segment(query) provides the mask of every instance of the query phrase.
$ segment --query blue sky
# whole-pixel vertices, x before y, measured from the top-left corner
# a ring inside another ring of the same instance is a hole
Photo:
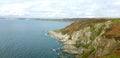
[[[75,18],[77,17],[79,18],[88,17],[86,18],[91,17],[89,18],[94,17],[120,17],[120,0],[0,0],[0,16],[11,16],[26,17],[31,17],[46,18]]]

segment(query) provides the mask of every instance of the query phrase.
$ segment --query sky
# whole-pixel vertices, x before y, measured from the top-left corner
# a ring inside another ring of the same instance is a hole
[[[41,18],[86,18],[101,17],[120,17],[120,0],[0,0],[0,16],[7,17],[7,16],[16,17],[26,17]]]

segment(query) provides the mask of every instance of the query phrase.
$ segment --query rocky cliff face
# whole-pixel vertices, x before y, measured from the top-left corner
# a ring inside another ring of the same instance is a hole
[[[88,20],[77,22],[72,23],[71,25],[66,27],[66,28],[60,30],[50,31],[49,34],[55,37],[59,38],[59,40],[65,44],[63,48],[63,51],[73,54],[77,55],[76,56],[76,58],[80,58],[79,57],[83,58],[96,57],[96,56],[98,57],[106,55],[113,52],[115,50],[119,50],[120,48],[120,21],[119,19],[101,19],[95,20],[95,19],[93,20]]]

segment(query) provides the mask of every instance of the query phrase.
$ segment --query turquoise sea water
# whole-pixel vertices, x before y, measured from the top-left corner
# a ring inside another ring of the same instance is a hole
[[[63,45],[56,41],[58,41],[58,40],[54,38],[47,35],[46,34],[48,31],[58,29],[64,28],[66,26],[70,24],[70,22],[62,22],[44,21],[28,20],[4,20],[0,19],[0,58],[57,58],[62,55],[64,55],[64,53],[59,51],[60,52],[56,52],[52,50],[55,49],[57,49],[62,47]]]

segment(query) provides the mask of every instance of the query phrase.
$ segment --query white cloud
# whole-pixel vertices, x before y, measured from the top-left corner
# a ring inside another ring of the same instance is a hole
[[[113,5],[117,5],[120,6],[120,1],[116,2],[114,2]]]
[[[27,8],[33,5],[35,3],[29,2],[27,3],[21,3],[9,4],[4,5],[0,6],[0,13],[3,13],[3,15],[24,15],[26,13],[25,8]]]
[[[85,16],[86,19],[86,17],[89,18],[95,18],[97,16],[88,15],[90,16]]]
[[[28,14],[30,13],[26,11],[26,9],[33,6],[34,5],[41,4],[39,5],[45,6],[49,5],[49,2],[45,1],[34,1],[36,2],[31,2],[17,3],[13,3],[2,5],[0,7],[0,14],[5,15],[17,15],[21,16],[22,15]],[[36,8],[36,10],[37,10],[37,9]]]
[[[19,1],[13,0],[10,1],[8,0],[7,1],[6,3],[4,0],[1,0],[0,3],[1,3],[0,6],[0,17],[1,15],[1,14],[5,16],[6,15],[11,15],[26,16],[33,16],[37,17],[35,16],[42,17],[99,17],[97,16],[102,17],[106,17],[104,16],[109,17],[107,16],[111,17],[109,16],[114,17],[120,17],[119,15],[120,11],[119,12],[120,8],[120,7],[117,6],[120,6],[120,1],[118,0],[114,1],[114,0],[105,1],[107,0],[98,0],[100,1],[96,0],[30,0],[32,1],[28,0],[30,1],[26,0],[17,0]],[[12,1],[13,1],[14,2],[10,2]],[[22,2],[23,1],[25,2]]]
[[[85,14],[86,16],[93,15],[93,12],[86,12]]]

